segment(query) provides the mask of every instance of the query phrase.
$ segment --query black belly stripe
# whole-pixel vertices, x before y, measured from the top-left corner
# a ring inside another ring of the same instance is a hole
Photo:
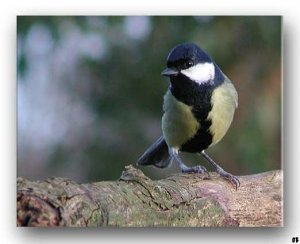
[[[212,143],[212,139],[213,135],[210,133],[209,129],[212,123],[210,120],[207,120],[208,115],[212,108],[211,99],[212,93],[217,85],[204,84],[200,86],[197,84],[182,76],[178,76],[172,79],[171,78],[172,85],[170,89],[175,98],[184,103],[193,107],[192,112],[195,117],[200,124],[200,128],[197,132],[194,137],[189,140],[181,146],[180,151],[187,152],[195,153],[200,152],[208,147]]]
[[[200,152],[208,147],[212,142],[212,135],[209,131],[209,128],[211,125],[212,124],[210,120],[209,121],[205,120],[207,121],[201,123],[201,127],[197,132],[195,136],[189,140],[184,144],[182,146],[179,151],[194,153]]]

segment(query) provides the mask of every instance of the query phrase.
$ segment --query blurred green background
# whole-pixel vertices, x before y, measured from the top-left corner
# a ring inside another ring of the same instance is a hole
[[[161,121],[163,96],[168,86],[168,79],[160,75],[166,64],[166,58],[171,48],[180,43],[187,42],[195,42],[210,54],[223,71],[234,83],[239,94],[239,105],[232,124],[227,134],[219,144],[207,150],[208,154],[223,166],[225,170],[238,175],[256,173],[281,167],[281,17],[235,16],[209,16],[153,17],[149,16],[75,17],[18,16],[17,21],[17,106],[18,114],[17,163],[18,175],[32,179],[42,179],[54,176],[67,177],[81,182],[118,179],[125,165],[135,162],[148,146],[161,135]],[[150,167],[141,168],[147,175],[154,179],[165,177],[179,171],[174,165],[166,169],[157,169]],[[188,165],[202,164],[209,168],[204,160],[194,155],[185,154],[184,158]]]

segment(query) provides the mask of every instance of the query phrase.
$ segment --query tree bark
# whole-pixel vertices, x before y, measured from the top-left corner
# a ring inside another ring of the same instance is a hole
[[[119,180],[84,184],[79,184],[71,180],[63,178],[53,178],[43,181],[32,181],[22,178],[18,178],[17,187],[17,226],[106,226],[143,227],[158,226],[203,227],[256,226],[283,226],[282,199],[282,172],[278,170],[252,175],[239,177],[241,185],[237,190],[228,182],[214,173],[210,173],[210,177],[197,174],[179,174],[161,180],[153,181],[147,177],[139,170],[130,165],[124,170]]]

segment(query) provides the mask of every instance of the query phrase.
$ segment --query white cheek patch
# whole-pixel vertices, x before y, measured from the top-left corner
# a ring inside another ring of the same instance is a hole
[[[192,80],[199,84],[207,83],[208,82],[214,79],[215,75],[215,67],[213,63],[207,63],[198,64],[187,69],[183,70],[181,70],[181,73],[188,77]]]

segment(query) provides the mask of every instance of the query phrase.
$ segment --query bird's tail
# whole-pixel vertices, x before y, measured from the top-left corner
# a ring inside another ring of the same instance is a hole
[[[169,156],[168,147],[163,137],[160,137],[156,142],[151,145],[137,161],[137,165],[144,165],[142,166],[148,165],[152,165],[156,167],[163,168],[167,167],[171,162],[171,157]]]

